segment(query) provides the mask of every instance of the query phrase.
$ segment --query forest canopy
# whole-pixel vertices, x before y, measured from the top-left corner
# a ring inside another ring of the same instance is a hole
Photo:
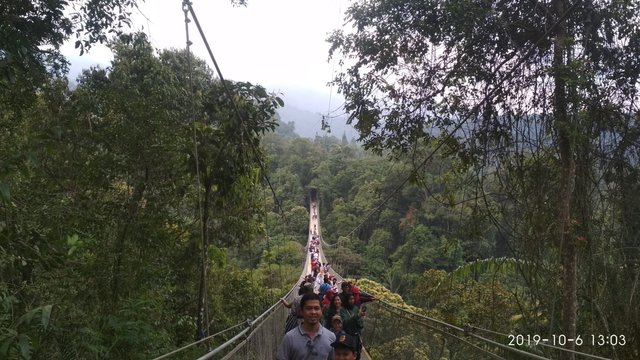
[[[346,11],[346,23],[353,28],[330,34],[331,53],[343,66],[333,83],[346,98],[345,108],[361,138],[356,142],[323,135],[310,140],[296,136],[293,124],[279,122],[276,111],[283,101],[258,84],[217,79],[205,61],[182,50],[155,50],[143,33],[126,33],[135,1],[8,1],[0,11],[0,326],[0,359],[149,359],[255,317],[289,291],[299,276],[309,230],[309,191],[317,191],[324,250],[333,268],[382,300],[456,325],[471,324],[501,333],[586,335],[602,333],[626,335],[629,345],[577,349],[622,360],[640,357],[640,194],[639,138],[640,4],[637,0],[607,2],[554,0],[539,2],[509,0],[493,2],[355,0]],[[85,69],[72,86],[66,76],[67,61],[59,52],[61,44],[75,35],[79,53],[98,43],[108,43],[115,57],[109,66]],[[370,346],[380,358],[393,357],[395,349],[405,348],[407,356],[426,357],[420,349],[406,349],[417,337],[414,333]],[[182,354],[185,359],[203,354],[204,346]],[[231,338],[226,333],[211,346]]]

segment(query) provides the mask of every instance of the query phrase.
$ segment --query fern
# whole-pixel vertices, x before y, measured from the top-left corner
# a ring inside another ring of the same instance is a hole
[[[494,258],[480,259],[460,266],[451,273],[449,277],[454,280],[460,280],[472,276],[479,276],[488,273],[513,274],[517,274],[519,268],[532,266],[529,262],[512,258],[502,257],[500,258]]]
[[[435,286],[432,291],[432,294],[438,294],[446,280],[449,282],[464,280],[472,276],[477,277],[488,273],[499,274],[509,274],[514,275],[518,273],[518,270],[524,267],[528,268],[533,265],[529,262],[512,258],[503,257],[499,258],[493,258],[481,259],[462,265],[457,268]]]

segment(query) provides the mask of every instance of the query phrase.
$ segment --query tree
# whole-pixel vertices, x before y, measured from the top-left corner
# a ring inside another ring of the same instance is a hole
[[[107,43],[108,34],[119,34],[130,25],[131,10],[135,7],[136,0],[95,1],[88,2],[77,0],[72,1],[58,0],[49,1],[39,0],[26,2],[17,0],[6,1],[0,13],[0,23],[4,24],[0,35],[0,86],[7,87],[18,78],[25,77],[33,81],[33,85],[38,86],[43,79],[43,74],[49,70],[58,75],[66,72],[67,61],[59,52],[61,46],[74,33],[77,39],[75,46],[83,53],[96,43]]]
[[[200,281],[198,323],[199,336],[208,335],[208,326],[202,325],[208,323],[208,316],[205,312],[208,262],[207,249],[211,243],[210,234],[213,227],[210,221],[213,209],[225,209],[225,216],[218,214],[220,223],[236,231],[228,231],[226,237],[218,237],[218,245],[242,244],[243,238],[252,238],[251,228],[246,226],[233,226],[251,219],[251,208],[259,208],[256,197],[249,195],[259,182],[263,153],[259,150],[260,138],[264,133],[276,129],[275,109],[282,104],[282,100],[267,92],[262,86],[239,82],[227,82],[226,86],[217,80],[202,88],[202,103],[199,109],[194,107],[196,119],[193,124],[196,138],[193,150],[189,155],[191,169],[199,180],[203,193],[198,205],[201,209],[201,238],[202,259]],[[253,207],[245,205],[256,201]],[[238,213],[228,211],[237,208]]]
[[[7,116],[14,130],[23,130],[10,132],[3,153],[20,159],[20,166],[8,176],[12,191],[0,205],[6,224],[0,231],[0,248],[10,254],[9,261],[2,264],[1,291],[16,299],[12,308],[17,315],[48,307],[52,325],[46,333],[19,333],[20,344],[30,344],[35,357],[63,352],[76,353],[80,357],[120,358],[138,350],[130,358],[145,358],[157,350],[151,344],[159,345],[169,337],[171,327],[158,331],[150,331],[152,322],[170,324],[174,319],[162,310],[176,306],[178,299],[164,302],[171,290],[157,278],[169,279],[188,269],[188,262],[177,271],[171,265],[159,268],[155,264],[176,264],[174,256],[185,251],[184,234],[182,218],[176,216],[187,187],[184,158],[181,154],[184,134],[167,98],[173,98],[177,89],[172,73],[153,55],[153,50],[143,37],[134,37],[128,45],[122,42],[114,44],[116,55],[110,70],[92,69],[84,72],[75,91],[69,90],[66,81],[49,79],[34,96],[34,103]],[[24,159],[19,153],[31,154]]]
[[[510,0],[494,2],[472,2],[456,0],[416,2],[401,1],[360,1],[347,10],[347,22],[354,26],[354,32],[337,31],[330,37],[332,57],[339,53],[353,62],[345,62],[347,69],[334,80],[346,99],[346,108],[366,147],[378,151],[390,149],[406,152],[417,143],[434,143],[450,154],[455,154],[461,163],[476,168],[480,189],[489,172],[495,172],[501,180],[519,174],[525,161],[544,159],[553,177],[545,193],[554,194],[544,202],[554,204],[554,228],[546,230],[538,247],[546,257],[554,259],[560,269],[555,276],[562,278],[562,332],[569,337],[577,334],[579,253],[605,240],[589,230],[593,220],[589,207],[592,190],[604,185],[599,179],[617,161],[628,164],[637,151],[638,82],[640,63],[631,60],[640,57],[639,1],[631,0],[610,4],[561,0],[534,2]],[[521,240],[530,224],[527,219],[515,217],[507,229],[513,247],[526,246]],[[500,202],[516,209],[521,199],[533,195],[514,192],[505,182],[502,189],[510,196]],[[533,216],[546,216],[539,207]],[[500,215],[494,214],[495,222],[500,224]],[[610,161],[612,152],[617,160]]]
[[[98,358],[150,358],[171,350],[176,343],[191,342],[197,320],[201,241],[202,227],[212,233],[206,247],[210,249],[201,266],[215,265],[206,287],[216,288],[209,300],[215,318],[224,320],[212,326],[224,325],[236,317],[220,317],[216,309],[233,309],[238,317],[255,316],[255,308],[239,314],[240,302],[220,304],[226,290],[214,285],[230,273],[229,280],[248,285],[241,290],[263,295],[244,270],[228,264],[226,247],[244,248],[264,230],[260,223],[262,204],[258,159],[262,159],[259,141],[262,132],[272,129],[271,111],[279,102],[259,87],[246,83],[228,84],[237,93],[233,100],[245,115],[242,125],[235,119],[232,106],[202,60],[192,59],[193,68],[189,72],[184,51],[155,52],[143,34],[133,34],[113,42],[114,60],[108,69],[91,68],[83,73],[75,90],[68,89],[67,81],[47,78],[34,93],[23,103],[11,103],[18,91],[0,93],[1,116],[0,147],[2,162],[0,209],[0,300],[7,313],[0,316],[0,358],[59,357]],[[211,201],[205,209],[210,221],[199,222],[195,167],[193,114],[197,114],[196,139],[200,149],[201,183],[209,180]],[[193,74],[197,95],[192,97],[186,83],[188,73]],[[253,144],[257,152],[247,152]]]
[[[97,43],[106,44],[112,35],[120,35],[131,26],[131,14],[133,9],[137,7],[137,0],[99,0],[95,1],[73,0],[35,0],[27,2],[18,0],[6,0],[0,12],[0,22],[3,26],[0,36],[0,87],[7,87],[21,77],[25,77],[33,81],[32,85],[38,86],[44,79],[43,75],[48,72],[59,75],[65,73],[68,62],[60,53],[60,47],[74,34],[76,38],[75,45],[81,55]],[[230,0],[234,6],[247,6],[247,0]]]

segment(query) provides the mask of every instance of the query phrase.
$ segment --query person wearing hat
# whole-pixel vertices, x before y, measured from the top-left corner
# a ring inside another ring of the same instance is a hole
[[[341,317],[338,313],[332,317],[331,321],[330,330],[337,334],[344,331],[342,329],[343,327],[343,322]]]
[[[358,348],[356,338],[344,332],[336,333],[336,340],[331,345],[334,349],[334,360],[356,360],[358,353]]]

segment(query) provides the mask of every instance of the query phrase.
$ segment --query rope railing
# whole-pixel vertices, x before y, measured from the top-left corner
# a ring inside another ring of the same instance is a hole
[[[529,345],[545,347],[556,350],[560,351],[569,352],[580,356],[585,358],[599,360],[609,360],[611,359],[599,356],[578,351],[564,348],[547,343],[544,341],[532,344],[529,341]],[[495,331],[482,328],[477,326],[471,325],[466,325],[466,328],[472,331],[478,331],[497,336],[504,338],[508,338],[510,334],[507,334]]]
[[[231,327],[209,336],[184,346],[180,348],[158,357],[157,357],[152,360],[160,360],[168,358],[192,347],[212,339],[234,329],[239,327],[243,325],[248,325],[248,321],[244,321]]]
[[[211,359],[220,355],[223,351],[239,341],[242,337],[246,336],[246,338],[224,356],[223,359],[267,359],[272,360],[278,345],[284,333],[284,325],[290,310],[283,306],[282,302],[279,300],[253,320],[247,320],[232,327],[187,345],[152,360],[159,360],[166,359],[172,356],[204,342],[238,327],[242,325],[248,326],[226,342],[209,351],[197,360]],[[299,279],[286,294],[281,297],[290,302],[293,300],[294,292],[298,287],[300,283],[307,273],[307,269],[310,268],[310,259],[308,253]]]
[[[508,338],[509,335],[468,325],[463,328],[434,318],[405,309],[381,300],[368,304],[368,316],[371,320],[365,323],[365,330],[363,336],[365,343],[371,344],[371,352],[375,357],[379,352],[379,348],[390,347],[396,339],[411,338],[416,342],[414,347],[422,349],[436,349],[428,353],[428,358],[453,357],[473,351],[475,360],[487,358],[496,359],[510,358],[543,360],[545,359],[558,358],[562,352],[569,352],[586,359],[611,360],[607,358],[540,342],[536,344],[531,342],[520,346],[512,346],[505,342],[498,341],[476,334],[476,330]],[[392,322],[394,326],[385,326],[386,331],[379,333],[378,325]],[[455,339],[459,344],[446,344],[444,337]],[[427,335],[415,326],[422,327],[429,330]],[[395,329],[401,329],[401,333],[393,334]],[[409,321],[410,325],[402,321]]]
[[[233,359],[242,360],[273,360],[278,346],[284,334],[286,320],[290,312],[280,301],[278,301],[254,320],[252,321],[250,326],[225,343],[212,350],[198,360],[210,359],[220,354],[231,345],[238,342],[242,337],[246,337],[231,350],[222,357],[223,360],[229,360]],[[311,266],[311,261],[310,254],[307,252],[304,265],[299,279],[284,297],[288,302],[292,302],[295,291],[306,275],[310,272]],[[309,247],[312,236],[318,236],[319,232],[318,225],[313,229],[312,224],[317,221],[317,217],[314,219],[310,213],[309,232],[308,239],[305,251]],[[324,259],[322,252],[320,252],[320,256]],[[316,234],[312,234],[315,229]]]
[[[549,344],[539,343],[540,347],[532,346],[510,346],[503,340],[510,335],[470,325],[458,326],[398,306],[382,300],[367,303],[367,314],[362,335],[364,344],[368,351],[364,353],[362,359],[409,358],[420,360],[446,358],[498,359],[523,359],[548,360],[564,350],[589,359],[608,360],[606,358],[567,349]],[[199,358],[198,360],[218,358],[225,360],[272,360],[284,335],[286,321],[290,311],[279,300],[253,320],[244,322],[162,356],[153,360],[165,359],[179,352],[243,325],[248,326],[227,341]],[[294,292],[307,274],[311,272],[311,256],[307,250],[304,267],[298,282],[283,296],[289,303],[293,300]],[[313,236],[321,236],[318,218],[310,214],[309,233],[306,249],[308,249]],[[328,262],[322,249],[323,241],[319,241],[319,259],[323,262]],[[342,283],[345,279],[331,267],[328,272]],[[482,336],[478,332],[501,338],[500,340],[492,339]],[[224,351],[229,349],[235,343],[235,347],[224,355]],[[558,353],[551,357],[549,353],[554,351]]]
[[[485,359],[512,359],[513,357],[500,351],[500,345],[492,342],[473,341],[463,329],[450,324],[414,313],[383,301],[378,300],[373,303],[367,304],[367,319],[363,333],[363,342],[368,348],[372,358],[385,358],[392,349],[397,352],[405,351],[400,357],[412,357],[416,359],[462,358]],[[548,360],[548,358],[515,349],[514,354],[520,355],[519,359],[529,359]]]

